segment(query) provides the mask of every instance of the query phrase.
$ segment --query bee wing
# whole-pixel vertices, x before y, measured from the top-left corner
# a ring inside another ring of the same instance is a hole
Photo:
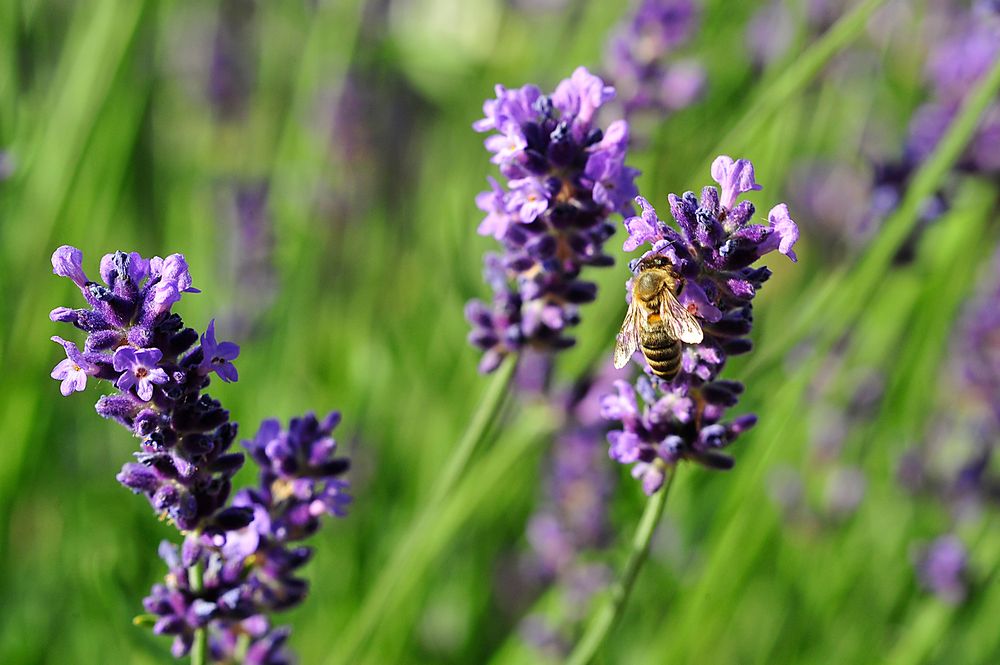
[[[667,330],[672,337],[688,344],[697,344],[703,341],[703,331],[698,321],[687,309],[683,307],[669,291],[665,291],[661,299],[660,316]]]
[[[638,345],[637,316],[637,308],[636,301],[633,299],[626,314],[624,321],[616,338],[616,344],[614,354],[614,364],[615,368],[620,369],[626,366],[637,349]]]

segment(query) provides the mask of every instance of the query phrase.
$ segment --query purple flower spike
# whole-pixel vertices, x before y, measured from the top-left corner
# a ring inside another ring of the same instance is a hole
[[[231,361],[240,355],[236,343],[216,341],[214,319],[200,337],[170,310],[183,292],[195,292],[186,261],[180,254],[146,260],[137,253],[115,252],[102,258],[100,272],[106,286],[86,281],[79,250],[64,246],[53,254],[54,272],[80,284],[89,309],[55,308],[50,315],[51,321],[72,324],[88,333],[83,352],[72,342],[52,336],[68,355],[52,372],[64,395],[85,389],[88,378],[113,383],[118,391],[100,396],[95,407],[99,415],[122,425],[142,441],[131,462],[125,463],[116,477],[125,488],[145,496],[158,516],[185,533],[183,549],[166,542],[159,550],[169,570],[163,584],[155,585],[143,605],[155,618],[153,633],[173,636],[171,652],[180,659],[190,652],[197,630],[207,631],[211,661],[288,665],[293,661],[284,646],[290,630],[270,627],[266,614],[296,606],[306,595],[309,583],[296,575],[313,551],[294,542],[314,534],[325,515],[343,516],[351,499],[343,476],[350,464],[339,456],[331,433],[339,421],[339,413],[318,421],[313,415],[293,420],[287,432],[275,421],[266,421],[254,444],[247,444],[260,466],[260,485],[232,496],[232,478],[244,464],[245,455],[231,450],[238,430],[221,404],[203,392],[213,372],[227,383],[239,378]],[[191,589],[189,569],[197,564],[203,572],[201,589]]]
[[[201,346],[203,357],[200,367],[205,373],[214,372],[225,382],[236,382],[238,378],[238,373],[235,367],[231,362],[239,356],[240,350],[239,346],[232,342],[225,342],[217,343],[215,336],[215,321],[213,318],[201,338]]]
[[[135,349],[131,347],[120,347],[113,356],[113,366],[115,370],[122,373],[115,385],[121,390],[128,391],[134,386],[140,399],[147,402],[152,398],[154,386],[164,384],[169,380],[165,371],[157,366],[163,354],[160,350],[155,348]]]
[[[741,193],[762,188],[755,181],[752,163],[720,156],[712,166],[712,174],[722,187],[722,193],[710,186],[703,189],[700,198],[691,192],[669,196],[671,213],[677,224],[677,231],[660,220],[654,208],[642,196],[636,199],[643,213],[624,222],[629,235],[624,247],[632,251],[649,242],[652,248],[630,264],[634,273],[626,286],[627,299],[631,294],[631,283],[653,260],[670,268],[678,280],[677,300],[703,334],[697,344],[682,344],[679,367],[675,373],[655,372],[643,358],[644,373],[633,387],[625,381],[616,381],[617,395],[606,395],[601,402],[602,414],[611,424],[607,437],[610,457],[621,463],[633,465],[632,473],[647,494],[659,491],[666,479],[668,469],[684,458],[714,469],[731,469],[734,460],[721,451],[757,422],[752,413],[725,421],[726,409],[736,405],[744,387],[740,383],[718,378],[729,356],[747,352],[753,347],[748,337],[752,326],[752,300],[771,273],[766,267],[751,267],[756,260],[775,250],[797,260],[792,248],[800,235],[785,203],[772,207],[768,226],[749,224],[755,210],[750,202],[735,203]]]
[[[578,277],[585,266],[608,266],[614,262],[602,249],[614,230],[607,220],[612,213],[631,214],[637,171],[625,164],[629,127],[624,121],[612,122],[605,132],[595,125],[596,112],[614,96],[613,89],[581,66],[548,97],[532,84],[513,90],[497,85],[495,98],[483,104],[485,117],[472,125],[479,132],[493,132],[484,142],[506,180],[504,185],[489,177],[490,190],[476,196],[476,205],[486,214],[477,232],[492,236],[503,245],[504,256],[486,255],[486,280],[493,291],[492,305],[472,300],[465,310],[473,328],[468,341],[484,352],[479,364],[481,372],[494,372],[506,355],[526,349],[555,352],[575,344],[568,330],[579,322],[579,305],[596,299],[596,285]]]
[[[59,276],[70,278],[79,288],[84,288],[89,280],[88,279],[82,268],[82,262],[83,256],[80,250],[71,246],[63,245],[53,253],[52,258],[53,273]]]
[[[57,336],[53,336],[51,340],[63,346],[67,354],[67,358],[58,363],[51,373],[51,377],[61,381],[60,390],[63,396],[68,396],[75,391],[82,391],[86,388],[87,376],[96,374],[99,368],[93,363],[87,360],[77,347],[75,343],[67,341]]]
[[[720,185],[721,191],[719,202],[722,209],[732,210],[738,197],[745,192],[761,190],[762,186],[755,183],[754,169],[752,164],[749,160],[741,159],[734,161],[730,156],[722,155],[715,159],[711,167],[712,178]]]

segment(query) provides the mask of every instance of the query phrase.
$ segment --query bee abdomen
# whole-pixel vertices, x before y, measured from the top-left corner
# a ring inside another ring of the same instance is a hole
[[[682,347],[680,341],[671,339],[665,335],[658,335],[641,341],[640,346],[642,352],[654,374],[665,380],[672,380],[678,373],[680,368]]]

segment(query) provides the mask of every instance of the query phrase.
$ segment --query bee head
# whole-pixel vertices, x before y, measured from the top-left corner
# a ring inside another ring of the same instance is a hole
[[[673,271],[673,267],[670,261],[665,257],[661,255],[653,255],[640,259],[634,266],[633,271],[637,270],[640,271],[654,269],[667,269]]]

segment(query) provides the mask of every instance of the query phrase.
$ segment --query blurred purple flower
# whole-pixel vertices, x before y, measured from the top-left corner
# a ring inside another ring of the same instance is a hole
[[[751,17],[747,25],[745,36],[746,47],[754,64],[762,68],[780,59],[788,53],[795,37],[795,20],[787,5],[779,0],[761,6]]]
[[[920,552],[916,558],[916,565],[920,582],[929,591],[948,603],[957,605],[964,601],[967,595],[968,559],[967,552],[961,541],[956,536],[946,535],[936,539]]]
[[[695,102],[704,90],[706,77],[704,68],[693,59],[676,60],[676,51],[689,40],[697,28],[698,12],[694,0],[642,0],[636,10],[628,16],[615,32],[609,43],[605,60],[610,78],[617,88],[627,117],[639,111],[667,112],[679,110]]]
[[[254,41],[256,5],[256,0],[221,0],[212,45],[206,85],[206,94],[218,119],[229,121],[242,119],[246,114],[255,81],[256,54]]]

